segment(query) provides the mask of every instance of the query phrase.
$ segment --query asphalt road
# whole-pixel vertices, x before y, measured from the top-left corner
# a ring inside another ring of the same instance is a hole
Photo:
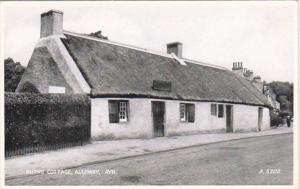
[[[293,149],[292,151],[293,138],[293,134],[283,134],[281,135],[269,136],[238,140],[193,147],[148,155],[113,161],[61,171],[57,170],[48,170],[46,174],[14,179],[6,181],[6,185],[245,185],[267,184],[284,185],[292,184],[293,176]]]

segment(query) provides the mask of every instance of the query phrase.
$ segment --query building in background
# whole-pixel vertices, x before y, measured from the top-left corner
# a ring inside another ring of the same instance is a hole
[[[280,104],[277,100],[276,95],[268,85],[264,82],[262,80],[260,76],[256,76],[252,75],[254,74],[253,70],[250,70],[244,67],[243,66],[243,62],[234,62],[233,64],[232,71],[241,77],[245,78],[246,79],[252,83],[266,98],[267,99],[269,104],[273,111],[278,112],[280,109]]]

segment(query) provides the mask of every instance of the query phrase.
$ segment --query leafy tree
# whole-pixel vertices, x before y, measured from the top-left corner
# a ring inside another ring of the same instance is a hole
[[[15,92],[16,89],[18,85],[25,70],[25,66],[24,68],[19,62],[13,62],[15,61],[11,58],[8,58],[4,60],[5,70],[5,91],[8,92]]]
[[[40,93],[38,89],[37,89],[35,85],[30,82],[26,82],[20,86],[19,92],[26,93]]]
[[[280,102],[281,105],[280,110],[289,114],[293,114],[293,83],[285,82],[274,81],[268,84],[272,90],[276,95],[276,100]]]
[[[107,36],[103,36],[102,33],[102,31],[100,30],[98,31],[93,33],[87,34],[90,36],[102,39],[108,40],[108,37]]]

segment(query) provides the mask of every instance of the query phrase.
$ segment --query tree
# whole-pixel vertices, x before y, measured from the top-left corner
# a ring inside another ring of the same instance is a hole
[[[25,66],[24,68],[20,63],[21,62],[13,62],[15,61],[11,58],[8,58],[4,60],[5,68],[5,91],[8,92],[15,92],[16,89],[18,85],[25,70]]]
[[[100,30],[98,31],[93,33],[87,34],[90,36],[102,39],[108,40],[108,37],[107,36],[103,36],[102,33],[102,31]]]
[[[272,90],[276,95],[276,100],[280,102],[281,106],[281,111],[291,114],[293,114],[293,83],[285,82],[274,81],[268,84]]]
[[[22,84],[21,85],[19,91],[19,92],[24,93],[40,93],[38,89],[37,89],[35,85],[30,82],[26,82]]]

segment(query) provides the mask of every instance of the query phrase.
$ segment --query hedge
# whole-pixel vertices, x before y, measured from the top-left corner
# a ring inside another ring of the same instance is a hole
[[[76,143],[81,144],[90,141],[91,109],[91,105],[89,97],[85,95],[47,94],[14,93],[5,93],[5,151],[8,152],[26,148],[32,148],[32,146],[37,146],[41,147],[50,146],[56,146],[59,144],[65,144]]]

